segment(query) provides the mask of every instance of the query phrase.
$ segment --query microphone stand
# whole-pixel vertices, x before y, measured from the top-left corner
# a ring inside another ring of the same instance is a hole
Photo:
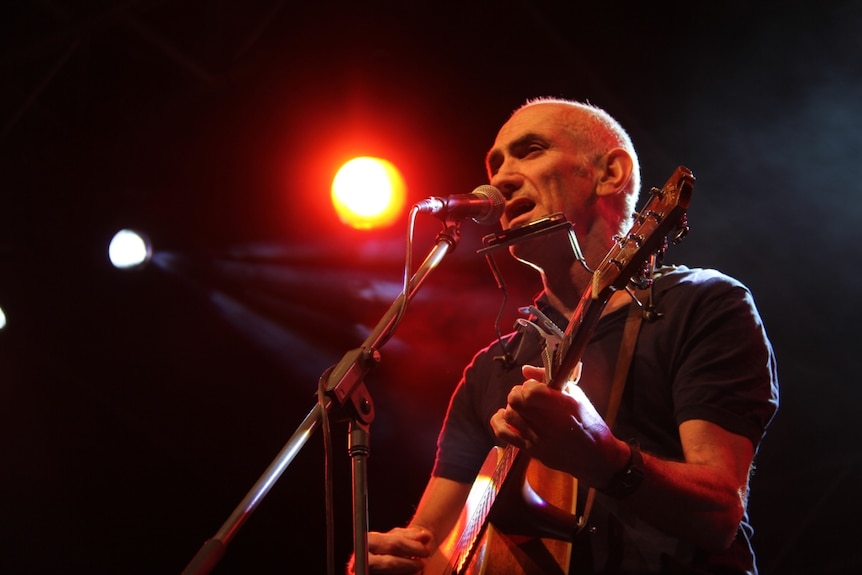
[[[409,281],[406,292],[399,295],[360,347],[347,352],[337,364],[329,368],[322,376],[327,382],[325,400],[314,406],[280,452],[214,536],[205,542],[183,571],[181,575],[197,575],[210,573],[222,558],[228,545],[240,528],[251,515],[296,455],[319,426],[324,416],[334,410],[349,420],[349,453],[352,459],[354,553],[356,575],[366,575],[368,568],[367,458],[369,451],[369,428],[374,416],[374,405],[364,382],[364,375],[380,361],[379,347],[388,340],[397,324],[403,306],[411,300],[431,271],[436,268],[445,256],[455,249],[460,238],[460,221],[447,221],[443,230],[437,236],[435,245]]]

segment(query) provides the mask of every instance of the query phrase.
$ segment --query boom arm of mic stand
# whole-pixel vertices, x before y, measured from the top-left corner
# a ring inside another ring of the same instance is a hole
[[[345,408],[360,420],[360,426],[367,426],[374,417],[373,404],[363,381],[364,376],[377,361],[377,348],[388,339],[403,306],[411,300],[429,274],[436,268],[446,255],[455,249],[460,238],[460,222],[452,222],[438,235],[434,246],[408,283],[407,294],[400,294],[359,348],[350,351],[329,371],[326,402],[314,406],[276,457],[214,536],[205,542],[183,571],[182,575],[209,574],[222,558],[230,542],[244,523],[252,514],[297,454],[320,425],[326,412]],[[366,481],[364,466],[359,467],[363,477],[353,477],[354,493],[354,538],[355,574],[360,575],[367,573],[368,552],[367,541],[367,510],[365,501]],[[362,512],[356,509],[361,504]]]

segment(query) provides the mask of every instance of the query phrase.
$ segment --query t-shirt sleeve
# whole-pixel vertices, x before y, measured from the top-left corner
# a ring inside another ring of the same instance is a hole
[[[443,426],[438,437],[437,453],[431,475],[471,484],[494,443],[489,421],[491,413],[487,413],[487,401],[482,400],[494,367],[491,351],[486,349],[479,352],[465,369],[455,392],[451,398]]]
[[[745,286],[723,275],[717,275],[705,280],[695,292],[690,303],[694,312],[689,323],[683,328],[686,332],[678,363],[673,395],[677,423],[693,419],[701,419],[713,422],[734,433],[748,437],[756,447],[778,406],[778,385],[776,363],[773,351],[751,293]]]

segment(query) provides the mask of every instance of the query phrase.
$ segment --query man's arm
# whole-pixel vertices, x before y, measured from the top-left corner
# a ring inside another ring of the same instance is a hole
[[[435,538],[435,544],[439,545],[447,536],[455,524],[465,504],[471,485],[439,477],[432,477],[427,485],[413,518],[410,522],[410,527],[421,527],[431,532]]]
[[[642,485],[627,501],[646,521],[667,532],[692,542],[705,550],[714,551],[726,549],[732,542],[744,513],[748,489],[749,474],[754,452],[751,442],[746,438],[730,432],[715,424],[701,420],[690,420],[681,424],[679,428],[685,461],[681,462],[666,461],[643,453],[644,480]]]
[[[684,456],[683,462],[665,460],[643,453],[643,483],[624,503],[645,520],[670,534],[692,542],[707,550],[724,550],[734,537],[743,514],[750,467],[753,457],[753,446],[748,439],[703,420],[689,420],[680,425],[679,430]],[[492,417],[492,427],[499,438],[513,444],[550,467],[567,472],[586,484],[599,489],[607,487],[615,474],[624,467],[630,455],[630,446],[614,436],[580,388],[574,388],[570,394],[564,394],[532,379],[511,390],[507,406]],[[526,377],[540,376],[541,372],[525,368]]]

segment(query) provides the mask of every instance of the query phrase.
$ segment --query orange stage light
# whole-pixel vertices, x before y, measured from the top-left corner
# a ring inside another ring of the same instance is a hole
[[[406,188],[404,180],[398,169],[389,161],[379,158],[366,156],[352,159],[344,164],[338,171],[333,179],[331,191],[332,202],[338,216],[342,222],[356,229],[373,229],[391,225],[400,215],[406,198]]]

